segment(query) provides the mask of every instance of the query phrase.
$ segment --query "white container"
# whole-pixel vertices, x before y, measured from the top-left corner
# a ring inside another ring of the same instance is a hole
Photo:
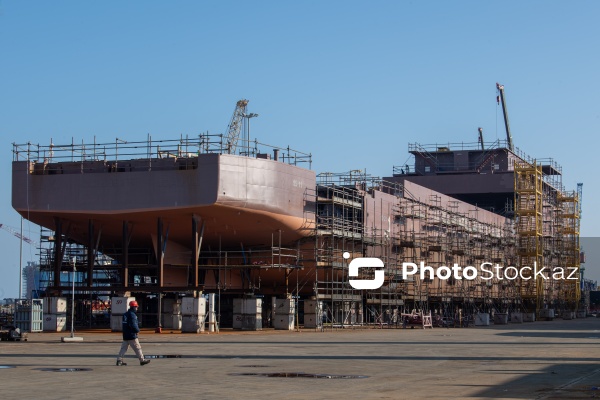
[[[243,306],[243,299],[241,298],[234,298],[233,301],[233,314],[242,314]]]
[[[292,299],[277,299],[276,302],[276,306],[275,313],[278,315],[294,314],[295,312],[295,301]]]
[[[162,313],[161,316],[161,327],[165,329],[173,329],[172,322],[172,314],[168,313]]]
[[[511,313],[511,323],[523,323],[523,314],[519,312],[515,312]]]
[[[20,332],[39,332],[43,331],[43,299],[35,299],[30,301],[22,300],[15,300],[14,325],[22,331]]]
[[[178,300],[173,303],[171,308],[169,309],[171,310],[165,309],[165,311],[171,311],[172,315],[181,314],[181,300]]]
[[[262,312],[262,299],[258,298],[247,298],[243,300],[242,310],[242,314],[251,315],[261,314]]]
[[[489,313],[477,313],[475,314],[474,325],[477,326],[489,326],[490,324],[490,317]]]
[[[45,314],[43,321],[43,331],[61,332],[66,330],[66,324],[67,318],[66,314]]]
[[[135,300],[135,297],[113,297],[111,300],[111,314],[116,315],[122,315],[126,313],[128,311],[130,302]]]
[[[555,318],[554,309],[541,309],[540,312],[540,318],[551,319]]]
[[[240,313],[234,313],[233,316],[233,326],[232,324],[233,329],[242,329],[242,327],[243,315]],[[240,308],[241,310],[241,305]]]
[[[535,313],[523,313],[523,322],[534,322],[535,320]]]
[[[307,314],[318,314],[322,312],[323,307],[323,303],[322,301],[310,300],[305,300],[304,303],[304,313]]]
[[[252,315],[248,314],[246,315],[242,315],[242,325],[241,329],[244,330],[248,330],[253,331],[262,330],[262,318],[260,314],[256,314]]]
[[[508,322],[508,314],[506,313],[495,313],[494,316],[494,324],[501,325],[507,324]]]
[[[62,297],[50,297],[45,299],[44,300],[44,314],[63,314],[67,313],[67,299]]]
[[[280,330],[293,330],[294,328],[294,316],[293,314],[285,315],[277,314],[273,319],[273,325],[275,329]]]
[[[204,316],[186,315],[182,315],[182,324],[181,331],[185,333],[198,333],[204,331]]]
[[[262,299],[258,298],[234,298],[233,301],[233,314],[239,314],[254,315],[262,313]]]
[[[304,328],[318,328],[322,326],[322,314],[304,314]]]
[[[110,318],[110,321],[111,331],[116,332],[122,332],[122,325],[123,315],[118,315],[112,314]]]
[[[575,312],[566,311],[564,313],[563,311],[562,318],[565,320],[572,320],[574,317]]]
[[[172,311],[173,305],[175,301],[174,299],[162,299],[161,302],[161,312],[163,315],[166,314],[172,314]]]
[[[169,299],[164,299],[162,303],[162,309],[163,313],[170,314],[181,314],[181,300]]]
[[[198,298],[188,297],[183,297],[181,305],[181,314],[184,316],[202,316],[206,315],[206,299],[202,297]]]
[[[183,318],[181,314],[175,314],[171,315],[171,329],[181,330],[182,328],[182,320]]]

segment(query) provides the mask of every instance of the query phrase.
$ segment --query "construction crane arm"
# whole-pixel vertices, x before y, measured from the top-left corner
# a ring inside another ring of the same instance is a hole
[[[582,210],[582,191],[583,183],[577,183],[577,189],[578,203],[578,207],[577,211],[579,218],[581,218]]]
[[[237,148],[237,144],[241,132],[243,119],[246,112],[246,108],[249,101],[245,99],[241,99],[236,103],[236,107],[232,116],[230,123],[228,127],[228,131],[226,141],[227,150],[228,154],[234,154]]]
[[[15,229],[3,224],[0,224],[0,229],[3,229],[12,234],[16,237],[25,242],[32,245],[36,245],[39,244],[35,241],[29,238],[22,235],[16,230]]]
[[[505,98],[504,91],[504,86],[498,83],[496,84],[499,95],[496,102],[501,103],[502,106],[505,125],[507,138],[507,143],[510,150],[514,151],[513,139],[511,134]]]

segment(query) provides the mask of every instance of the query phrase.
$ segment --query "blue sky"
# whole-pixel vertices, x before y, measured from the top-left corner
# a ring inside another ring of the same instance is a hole
[[[402,165],[408,160],[407,143],[477,142],[477,127],[483,127],[486,141],[505,137],[501,108],[496,104],[496,82],[504,83],[514,144],[534,158],[552,157],[562,165],[566,189],[576,189],[577,182],[584,182],[582,236],[599,236],[600,217],[593,210],[594,199],[600,195],[595,164],[600,143],[600,57],[598,53],[600,1],[454,1],[304,1],[300,2],[270,1],[251,2],[233,1],[97,1],[0,1],[0,179],[0,223],[19,228],[20,218],[10,205],[12,143],[64,144],[74,142],[113,142],[117,136],[128,140],[167,139],[207,132],[225,132],[237,99],[250,99],[248,110],[261,115],[252,120],[252,136],[264,142],[312,153],[316,172],[341,172],[360,168],[375,176],[390,176],[393,165]],[[0,298],[18,294],[18,239],[0,230]],[[25,235],[38,238],[38,227],[25,222]],[[600,274],[588,259],[588,277],[600,280]],[[23,258],[36,260],[35,250],[26,244]]]

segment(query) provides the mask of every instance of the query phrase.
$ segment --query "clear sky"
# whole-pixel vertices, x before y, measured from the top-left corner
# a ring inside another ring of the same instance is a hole
[[[342,172],[360,168],[375,176],[390,176],[394,165],[406,164],[408,143],[477,142],[477,127],[483,127],[485,140],[505,139],[501,108],[496,103],[496,82],[504,83],[514,144],[534,158],[554,158],[563,168],[563,183],[570,191],[583,181],[582,236],[599,237],[600,219],[593,206],[600,193],[596,164],[600,147],[600,52],[600,1],[337,1],[67,1],[32,1],[0,0],[0,193],[0,223],[19,229],[20,218],[11,206],[11,177],[12,143],[66,144],[74,142],[113,142],[118,137],[128,140],[173,139],[202,132],[224,133],[238,99],[250,99],[248,111],[261,115],[252,120],[252,135],[261,141],[313,153],[315,172]],[[0,298],[18,295],[19,239],[0,229]],[[40,228],[25,222],[25,235],[37,240]],[[600,279],[600,273],[588,257],[587,277]],[[34,247],[24,245],[24,261],[37,260]]]

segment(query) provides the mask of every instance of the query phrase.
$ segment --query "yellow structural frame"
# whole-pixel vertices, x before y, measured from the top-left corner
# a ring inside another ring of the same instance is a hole
[[[542,242],[543,236],[542,201],[543,179],[542,167],[535,160],[531,163],[524,161],[514,161],[515,214],[517,241],[517,256],[519,269],[526,266],[533,268],[535,264],[540,271],[543,267],[543,246]],[[535,311],[537,316],[544,305],[544,278],[540,276],[534,277],[534,271],[523,269],[523,278],[518,281],[522,300],[535,300]]]
[[[580,218],[578,205],[579,201],[578,195],[574,192],[562,192],[558,199],[561,206],[562,214],[562,233],[564,245],[563,249],[564,265],[569,274],[575,269],[576,280],[565,280],[565,289],[564,298],[568,305],[574,310],[576,310],[581,297],[580,266],[580,242],[579,238],[580,232]]]

